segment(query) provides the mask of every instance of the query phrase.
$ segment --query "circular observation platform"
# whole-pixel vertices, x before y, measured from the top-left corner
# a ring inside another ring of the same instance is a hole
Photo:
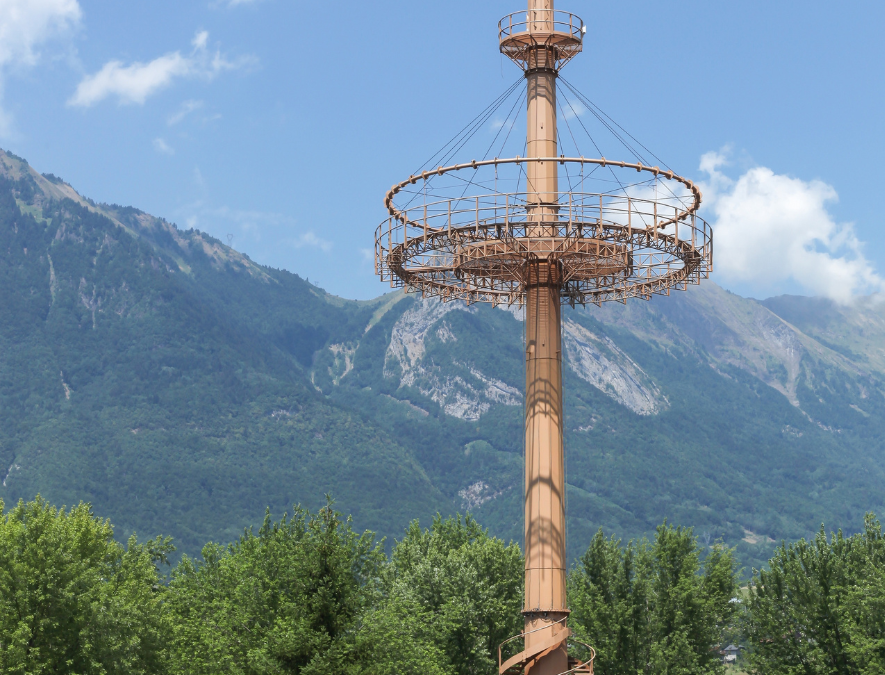
[[[671,172],[640,164],[588,158],[517,158],[468,163],[430,170],[391,187],[384,201],[390,215],[375,232],[375,272],[392,286],[431,297],[510,305],[524,305],[530,262],[545,261],[554,265],[562,302],[574,305],[667,294],[671,288],[685,289],[689,283],[698,283],[712,271],[712,228],[696,214],[701,200],[700,190],[690,181]],[[522,168],[533,162],[556,162],[571,168],[575,177],[587,167],[629,170],[654,174],[655,189],[588,192],[573,188],[565,192],[546,193],[493,191],[467,195],[461,185],[489,185],[476,175],[483,169],[498,171],[506,165]],[[463,194],[446,198],[439,186],[430,186],[433,178],[472,169],[474,176],[454,183]]]
[[[541,48],[552,53],[557,69],[581,52],[585,27],[584,23],[577,15],[557,10],[530,10],[509,14],[499,21],[498,27],[500,51],[524,69],[528,68],[532,54]]]

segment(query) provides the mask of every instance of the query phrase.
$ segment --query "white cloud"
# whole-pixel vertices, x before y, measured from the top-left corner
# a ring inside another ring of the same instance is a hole
[[[167,118],[167,124],[170,126],[174,126],[182,121],[193,112],[200,109],[204,105],[202,100],[186,100],[178,110]]]
[[[583,115],[587,110],[585,106],[578,101],[566,101],[563,110],[564,116],[567,121]]]
[[[38,47],[50,38],[68,31],[79,24],[82,12],[77,0],[0,0],[0,66],[15,63],[30,65],[36,63],[39,57]]]
[[[168,53],[147,63],[137,62],[127,65],[115,60],[107,63],[96,73],[85,77],[79,84],[75,92],[68,102],[69,106],[90,107],[109,97],[117,97],[119,104],[142,104],[151,96],[178,79],[189,78],[213,79],[223,72],[237,69],[253,64],[255,58],[247,57],[230,62],[219,50],[211,54],[208,49],[208,33],[200,30],[192,41],[193,49],[189,55],[184,55],[179,51]]]
[[[701,159],[700,168],[709,178],[701,184],[705,204],[713,211],[715,270],[727,280],[745,282],[764,288],[789,280],[795,281],[813,294],[824,296],[841,303],[848,303],[857,295],[885,291],[885,281],[863,255],[863,244],[856,236],[851,223],[837,223],[826,207],[839,199],[833,187],[819,180],[808,181],[777,174],[765,167],[754,167],[734,181],[720,170],[727,162],[727,148],[723,151],[707,153]]]
[[[174,155],[175,152],[173,148],[167,144],[167,142],[162,138],[158,137],[153,140],[153,145],[156,150],[160,153],[170,155]]]
[[[0,0],[0,93],[2,93],[6,72],[11,68],[18,66],[33,66],[38,62],[40,55],[39,48],[53,38],[67,34],[79,25],[82,16],[82,12],[77,0]],[[7,137],[13,133],[12,117],[5,111],[0,108],[0,136]]]
[[[192,45],[195,51],[205,51],[208,43],[208,31],[202,30],[204,31],[198,31],[192,41]]]
[[[297,237],[293,242],[293,246],[297,249],[305,247],[315,247],[320,249],[325,252],[331,251],[332,246],[332,242],[320,238],[312,232],[307,232]]]

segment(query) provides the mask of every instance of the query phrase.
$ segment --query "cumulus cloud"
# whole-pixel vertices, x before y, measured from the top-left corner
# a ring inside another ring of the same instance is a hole
[[[721,169],[728,164],[728,150],[704,154],[699,167],[708,177],[701,185],[707,207],[713,214],[715,267],[725,280],[747,282],[764,288],[792,279],[813,294],[827,297],[841,303],[849,303],[858,294],[885,292],[885,281],[863,254],[863,246],[850,223],[838,223],[828,211],[828,206],[838,200],[834,187],[818,180],[807,181],[775,173],[766,167],[754,167],[735,180],[727,176]]]
[[[120,104],[143,104],[149,97],[172,84],[175,80],[189,78],[213,79],[224,72],[241,68],[251,64],[255,59],[248,57],[230,61],[220,51],[210,52],[208,48],[208,31],[199,31],[192,41],[192,50],[188,55],[177,51],[165,54],[147,63],[137,62],[127,65],[115,60],[107,63],[97,72],[84,78],[68,102],[69,107],[90,107],[109,97],[115,97]]]
[[[78,26],[82,16],[82,12],[77,0],[0,0],[0,92],[1,94],[6,73],[10,68],[35,65],[39,61],[40,53],[39,49],[52,39],[66,34]],[[0,135],[6,137],[12,133],[12,117],[0,108]]]
[[[77,0],[0,0],[0,66],[16,62],[28,65],[36,63],[39,57],[38,48],[50,38],[66,32],[80,23],[82,12]]]

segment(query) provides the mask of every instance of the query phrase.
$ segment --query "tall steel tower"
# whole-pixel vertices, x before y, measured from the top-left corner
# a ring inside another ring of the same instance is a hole
[[[650,297],[704,279],[712,269],[712,231],[697,214],[702,194],[692,182],[656,165],[559,154],[557,83],[561,68],[581,51],[585,29],[580,17],[553,9],[553,0],[529,0],[527,11],[508,15],[499,24],[499,49],[524,70],[527,128],[524,156],[476,160],[422,171],[391,187],[384,201],[390,215],[375,232],[376,271],[382,279],[428,298],[524,306],[525,319],[526,394],[525,399],[525,632],[511,640],[523,639],[523,649],[508,659],[499,655],[500,672],[551,675],[592,671],[592,658],[585,662],[567,656],[570,633],[567,625],[562,363],[561,306]],[[560,190],[560,169],[565,171],[569,190]],[[600,189],[586,190],[588,182]]]

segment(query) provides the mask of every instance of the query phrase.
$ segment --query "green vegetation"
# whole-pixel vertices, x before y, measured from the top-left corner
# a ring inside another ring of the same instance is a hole
[[[185,556],[164,576],[173,547],[169,538],[117,543],[110,522],[96,517],[87,504],[57,510],[40,497],[6,511],[0,501],[0,672],[64,675],[207,675],[216,673],[326,675],[495,675],[498,644],[522,631],[523,559],[519,548],[492,536],[471,517],[435,517],[427,530],[412,522],[388,554],[372,532],[357,533],[329,502],[315,512],[296,506],[292,514],[274,522],[268,513],[258,531],[247,529],[232,545],[206,544],[198,557]],[[839,532],[779,546],[766,571],[754,573],[749,587],[739,590],[735,551],[719,544],[701,545],[691,529],[661,524],[652,540],[621,541],[598,532],[569,575],[570,627],[577,639],[596,648],[595,672],[601,675],[723,675],[727,673],[875,675],[885,670],[885,538],[878,520],[868,514],[863,532],[846,538]],[[723,665],[725,645],[740,645],[737,664]],[[575,641],[570,651],[588,657]]]
[[[5,673],[104,674],[140,673],[194,675],[224,672],[248,674],[491,675],[497,672],[497,645],[522,631],[523,559],[519,548],[491,536],[470,517],[435,518],[429,530],[413,521],[388,558],[372,532],[358,533],[329,504],[314,512],[296,506],[293,515],[274,523],[268,515],[257,532],[248,530],[230,546],[207,544],[198,558],[184,557],[164,580],[158,571],[173,548],[168,538],[138,544],[133,536],[126,548],[114,541],[111,524],[94,516],[87,505],[57,511],[40,498],[0,514],[0,670]],[[641,550],[637,570],[613,570],[640,591],[627,594],[634,610],[607,615],[606,600],[620,583],[593,561],[597,555],[620,557],[618,545],[599,536],[570,581],[577,606],[572,625],[595,644],[640,623],[655,627],[652,640],[638,633],[629,639],[653,650],[635,654],[638,672],[657,672],[658,662],[677,663],[684,673],[715,672],[712,652],[729,617],[735,578],[729,551],[717,549],[707,557],[699,577],[699,550],[689,531],[661,526],[653,545],[631,544],[627,551]],[[609,673],[622,654],[600,649],[599,666]]]
[[[880,523],[871,515],[867,515],[863,532],[845,538],[840,530],[828,539],[823,527],[813,540],[781,545],[770,562],[770,570],[756,573],[750,588],[747,610],[746,630],[753,647],[748,660],[756,672],[776,674],[801,673],[816,674],[833,673],[844,674],[885,672],[885,542]]]
[[[600,529],[570,577],[569,596],[573,612],[570,618],[578,636],[595,648],[598,654],[594,672],[604,675],[633,675],[637,673],[713,673],[721,671],[721,656],[712,648],[721,643],[724,632],[732,623],[738,606],[731,602],[737,591],[734,552],[717,543],[702,557],[702,550],[690,530],[665,524],[658,527],[653,543],[633,541],[624,548],[616,538],[606,539]]]
[[[21,502],[6,514],[0,500],[0,673],[57,674],[66,673],[157,673],[165,666],[164,651],[168,628],[168,609],[163,602],[164,593],[156,563],[165,562],[171,549],[170,541],[158,539],[139,546],[132,537],[125,548],[114,540],[110,523],[94,517],[89,507],[82,504],[67,511],[56,510],[40,498],[31,503]]]
[[[57,503],[89,500],[100,514],[112,514],[124,541],[131,532],[172,532],[183,551],[197,553],[207,539],[230,539],[259,518],[266,504],[279,514],[300,497],[313,507],[322,504],[324,492],[336,491],[362,524],[388,533],[401,530],[413,516],[427,517],[449,505],[404,447],[365,417],[329,402],[312,387],[304,366],[335,329],[338,337],[359,333],[374,309],[351,303],[339,310],[298,276],[260,269],[241,258],[214,258],[205,252],[204,239],[194,231],[184,236],[190,276],[160,244],[167,240],[180,252],[169,227],[138,238],[108,218],[72,201],[42,203],[42,222],[21,211],[14,198],[35,198],[33,184],[0,178],[0,313],[0,480],[0,496],[12,501],[41,492]],[[134,226],[141,213],[119,208],[113,212],[123,225]]]
[[[275,672],[324,673],[337,671],[350,659],[348,638],[357,620],[380,592],[379,584],[384,555],[369,533],[357,536],[329,505],[313,515],[297,507],[292,518],[273,523],[268,515],[257,534],[248,531],[229,548],[208,543],[198,561],[185,557],[173,572],[167,595],[173,622],[173,672],[192,673],[241,672]]]

